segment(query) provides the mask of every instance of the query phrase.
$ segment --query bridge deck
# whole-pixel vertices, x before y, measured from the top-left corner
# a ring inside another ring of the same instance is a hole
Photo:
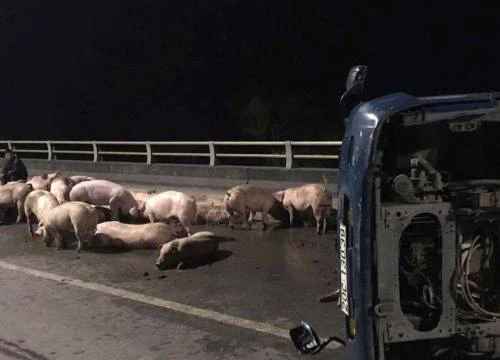
[[[74,248],[59,251],[43,246],[40,240],[24,242],[28,237],[26,224],[0,225],[0,316],[2,320],[0,331],[0,353],[14,353],[29,359],[277,359],[301,359],[289,340],[279,336],[302,320],[308,320],[322,336],[337,334],[342,331],[343,317],[334,303],[317,303],[318,297],[335,289],[337,285],[333,239],[333,232],[320,236],[315,235],[315,228],[272,228],[264,233],[258,223],[252,231],[238,230],[231,231],[227,226],[194,226],[195,231],[208,230],[235,240],[221,243],[218,259],[210,265],[182,271],[171,270],[159,271],[154,267],[157,252],[144,250],[120,253],[84,252],[77,256]],[[345,359],[343,350],[327,350],[317,359]],[[220,194],[224,192],[198,188],[177,188],[193,194],[205,193]],[[247,329],[263,323],[270,325],[269,331],[262,332]],[[65,285],[56,275],[77,280]],[[125,184],[137,189],[152,189],[138,184]],[[178,303],[186,306],[176,309]]]

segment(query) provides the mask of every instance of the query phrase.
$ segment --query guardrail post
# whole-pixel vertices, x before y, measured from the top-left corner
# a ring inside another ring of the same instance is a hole
[[[285,165],[287,169],[291,169],[293,164],[293,154],[292,150],[291,141],[287,141],[285,142],[286,160],[286,165]]]
[[[94,140],[94,142],[92,142],[93,152],[93,162],[97,162],[98,160],[98,149],[97,144]]]
[[[210,161],[209,166],[214,168],[216,160],[216,156],[214,142],[212,141],[210,141],[208,145],[209,145],[210,157]]]
[[[47,148],[47,160],[52,160],[52,147],[50,141],[48,141],[46,142]]]
[[[147,158],[146,160],[147,164],[151,164],[152,160],[152,157],[151,146],[150,142],[146,142],[145,144],[147,153]]]

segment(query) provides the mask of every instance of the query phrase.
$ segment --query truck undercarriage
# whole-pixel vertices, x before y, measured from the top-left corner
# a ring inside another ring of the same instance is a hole
[[[419,111],[407,111],[393,116],[382,126],[376,153],[375,193],[377,234],[375,247],[376,289],[374,298],[379,359],[500,359],[500,155],[500,114],[470,116],[457,120],[424,121]]]

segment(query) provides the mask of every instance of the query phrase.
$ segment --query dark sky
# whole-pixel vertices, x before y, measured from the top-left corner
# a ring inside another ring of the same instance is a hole
[[[368,65],[369,71],[366,98],[380,96],[388,92],[403,91],[418,95],[500,90],[499,10],[469,2],[462,8],[439,2],[424,8],[401,1],[386,1],[384,6],[373,7],[362,1],[243,1],[237,0],[169,1],[102,1],[96,2],[3,0],[0,5],[0,94],[2,138],[21,139],[179,140],[235,139],[248,138],[242,130],[245,125],[244,113],[252,99],[260,99],[269,113],[270,122],[281,128],[279,138],[308,139],[338,139],[341,121],[338,110],[338,98],[344,89],[345,77],[350,66],[360,63]],[[260,137],[270,139],[268,131]]]

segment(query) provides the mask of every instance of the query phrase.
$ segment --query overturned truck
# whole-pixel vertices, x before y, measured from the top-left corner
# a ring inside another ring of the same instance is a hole
[[[404,93],[398,93],[356,105],[346,120],[346,131],[342,146],[339,183],[338,244],[341,284],[339,305],[345,316],[347,357],[354,360],[417,359],[500,359],[500,93],[492,93],[418,98]],[[324,346],[311,328],[304,324],[290,333],[297,347],[304,353],[315,353]],[[360,94],[366,75],[365,66],[351,69],[348,92]]]

